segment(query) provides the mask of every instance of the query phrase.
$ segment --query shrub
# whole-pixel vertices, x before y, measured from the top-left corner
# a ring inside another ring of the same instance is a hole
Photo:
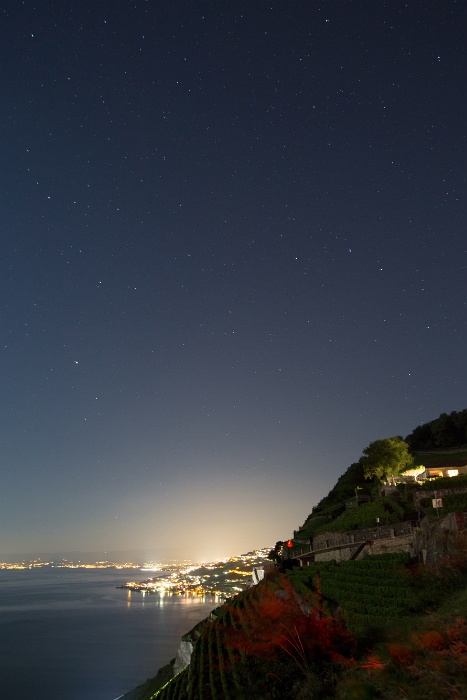
[[[440,632],[435,630],[430,631],[415,633],[411,635],[411,639],[416,646],[421,649],[428,650],[440,650],[446,646],[446,641],[443,637]]]
[[[388,644],[388,652],[391,659],[394,663],[410,666],[414,664],[414,653],[407,647],[400,644],[393,644]]]
[[[372,502],[361,505],[356,508],[347,510],[333,521],[317,528],[316,532],[335,531],[345,531],[360,528],[370,528],[375,526],[377,517],[382,525],[396,522],[402,519],[404,514],[404,508],[398,503],[389,498],[384,497]]]

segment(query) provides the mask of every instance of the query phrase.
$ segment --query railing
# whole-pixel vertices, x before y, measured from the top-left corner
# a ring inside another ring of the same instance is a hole
[[[395,523],[394,525],[363,529],[349,532],[344,535],[326,539],[317,538],[307,546],[299,549],[295,547],[290,553],[290,557],[294,558],[317,552],[328,550],[345,548],[354,545],[358,545],[364,542],[385,539],[397,538],[411,534],[414,528],[412,522],[405,522],[403,523]]]

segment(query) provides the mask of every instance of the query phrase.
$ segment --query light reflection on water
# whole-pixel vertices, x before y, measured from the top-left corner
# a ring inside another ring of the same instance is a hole
[[[22,571],[0,571],[0,699],[20,700],[32,697],[37,700],[112,700],[156,673],[157,669],[175,655],[181,637],[220,603],[215,597],[177,596],[153,594],[147,595],[117,588],[128,580],[128,572],[111,570],[63,570],[38,569]]]
[[[144,608],[147,598],[151,599],[151,603],[159,608],[164,607],[165,603],[173,604],[175,598],[181,605],[187,606],[212,605],[217,608],[225,599],[216,595],[203,595],[203,596],[186,593],[177,595],[168,593],[161,594],[160,592],[149,593],[145,590],[137,591],[136,592],[130,589],[125,589],[127,592],[127,607],[129,607],[136,597],[139,605]]]

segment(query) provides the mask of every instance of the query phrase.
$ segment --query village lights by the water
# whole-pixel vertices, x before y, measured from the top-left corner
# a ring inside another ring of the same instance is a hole
[[[242,555],[207,563],[198,564],[188,563],[180,564],[172,563],[168,565],[161,564],[144,570],[159,571],[159,576],[150,578],[140,582],[130,581],[123,586],[131,591],[136,591],[144,594],[204,596],[208,594],[225,597],[243,590],[247,587],[252,573],[252,567],[262,565],[270,549],[266,548]]]
[[[120,570],[125,569],[142,569],[141,565],[130,562],[120,563],[105,561],[88,562],[72,561],[66,559],[53,561],[53,560],[48,561],[39,559],[26,560],[11,562],[0,562],[0,570],[22,570],[42,568],[48,567],[55,568],[82,569],[116,569]]]
[[[50,561],[38,558],[16,562],[0,562],[0,569],[11,570],[22,570],[42,568],[95,569],[138,570],[142,572],[153,572],[158,574],[143,581],[129,581],[120,587],[145,594],[201,596],[212,595],[225,598],[243,590],[249,585],[253,567],[262,566],[271,548],[265,548],[228,558],[205,563],[195,563],[190,561],[150,562],[145,563],[98,561],[93,562],[75,561],[65,559]]]

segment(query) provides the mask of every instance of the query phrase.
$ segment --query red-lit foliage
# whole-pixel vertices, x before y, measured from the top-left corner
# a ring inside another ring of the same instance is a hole
[[[359,679],[367,684],[370,694],[362,697],[374,698],[411,697],[417,700],[436,698],[443,700],[460,700],[467,697],[467,625],[464,618],[450,619],[437,613],[430,615],[430,624],[438,628],[416,630],[406,638],[385,645],[387,654],[383,655],[384,662],[372,651],[367,663],[355,667],[357,674],[350,671],[343,683],[343,689],[348,682],[358,688]],[[342,694],[337,697],[348,699],[352,695]],[[373,672],[378,668],[378,673]]]
[[[308,615],[303,613],[294,588],[286,576],[280,576],[277,588],[264,586],[258,600],[250,602],[243,610],[232,609],[231,614],[236,623],[236,629],[229,628],[226,641],[229,646],[247,655],[261,657],[274,657],[280,648],[303,671],[308,660],[324,659],[340,663],[348,663],[353,640],[340,623],[329,617],[322,617],[318,606],[313,607]]]
[[[375,656],[369,656],[367,660],[364,664],[359,665],[359,668],[373,670],[381,670],[384,666],[384,665],[379,657]]]
[[[442,635],[438,631],[434,630],[429,631],[416,633],[411,636],[411,638],[415,645],[421,649],[428,650],[439,650],[446,646],[446,642]]]
[[[462,657],[463,665],[467,667],[467,621],[463,618],[457,618],[454,625],[447,630],[449,641],[449,646],[444,652],[452,655]]]
[[[388,645],[388,652],[391,659],[394,663],[403,665],[408,666],[412,666],[414,662],[414,654],[412,650],[400,644],[395,644],[393,643]]]

